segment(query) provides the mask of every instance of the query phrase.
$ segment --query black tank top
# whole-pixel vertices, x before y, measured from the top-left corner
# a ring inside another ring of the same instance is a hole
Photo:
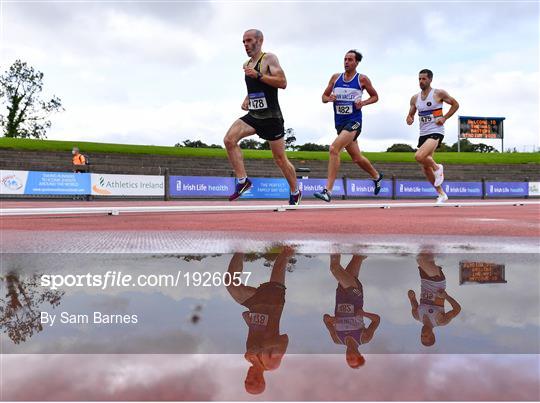
[[[259,119],[276,118],[282,118],[282,116],[278,100],[278,88],[266,84],[255,78],[245,76],[249,100],[249,114],[255,118]],[[262,60],[266,53],[262,53],[254,68],[257,72],[261,72],[261,68]]]

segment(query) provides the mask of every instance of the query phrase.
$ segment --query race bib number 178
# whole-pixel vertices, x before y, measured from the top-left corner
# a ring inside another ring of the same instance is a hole
[[[250,93],[249,96],[249,110],[258,110],[265,109],[268,107],[264,92],[259,92],[261,93]]]

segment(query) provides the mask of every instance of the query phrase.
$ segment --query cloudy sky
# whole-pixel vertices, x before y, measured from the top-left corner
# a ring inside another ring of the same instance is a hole
[[[288,88],[279,94],[287,126],[296,129],[297,143],[314,142],[327,144],[334,139],[332,108],[320,102],[320,96],[332,74],[341,70],[344,53],[354,47],[365,55],[358,69],[372,79],[381,101],[364,109],[364,129],[360,144],[364,150],[383,150],[395,142],[417,143],[417,122],[411,128],[404,123],[410,97],[418,91],[417,74],[420,69],[428,67],[435,72],[433,87],[445,89],[461,103],[459,115],[505,116],[505,146],[529,151],[538,146],[539,106],[539,27],[537,2],[430,2],[426,1],[406,2],[243,2],[157,1],[6,1],[0,2],[1,34],[0,62],[2,72],[18,57],[45,73],[45,94],[60,96],[66,111],[54,116],[49,138],[54,139],[164,145],[172,145],[185,139],[199,139],[208,143],[220,143],[230,124],[243,113],[239,107],[246,93],[241,65],[247,58],[241,42],[243,31],[256,26],[265,33],[264,49],[276,53],[288,78]],[[448,144],[456,141],[458,120],[454,118],[447,124]],[[501,142],[491,141],[492,145],[499,147]]]

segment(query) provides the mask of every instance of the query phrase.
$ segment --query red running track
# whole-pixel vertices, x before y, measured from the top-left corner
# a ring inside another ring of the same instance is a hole
[[[385,209],[303,210],[280,212],[233,212],[193,213],[128,213],[117,216],[95,215],[1,217],[1,231],[18,230],[43,231],[71,231],[76,230],[105,231],[228,231],[246,233],[275,233],[322,234],[326,233],[343,234],[382,235],[386,234],[486,236],[538,237],[540,233],[540,205],[526,205],[522,206],[498,206],[447,208],[421,207],[408,208],[404,207]],[[231,205],[220,201],[185,201],[181,202],[145,201],[110,201],[104,202],[46,201],[2,201],[2,208],[100,206],[191,205]],[[243,201],[234,203],[257,204],[280,204],[280,202],[258,201]],[[352,203],[339,201],[332,204],[343,203]],[[310,201],[306,203],[318,203]]]

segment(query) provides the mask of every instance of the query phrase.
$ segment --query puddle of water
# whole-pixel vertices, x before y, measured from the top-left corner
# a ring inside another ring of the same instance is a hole
[[[2,366],[2,400],[164,400],[245,400],[258,393],[266,400],[538,400],[540,358],[540,284],[537,255],[530,244],[522,244],[519,253],[511,253],[509,244],[486,243],[461,243],[455,238],[445,248],[400,240],[386,245],[382,238],[371,243],[366,239],[349,242],[304,241],[293,247],[258,240],[242,244],[241,252],[231,253],[238,240],[215,252],[173,253],[169,250],[145,253],[3,253],[0,304],[0,342]],[[481,386],[475,379],[482,373]]]
[[[288,354],[337,354],[346,350],[372,354],[538,354],[540,341],[539,318],[540,285],[536,254],[486,254],[468,253],[434,254],[426,250],[416,254],[297,254],[293,248],[274,246],[264,252],[208,255],[134,254],[3,254],[4,271],[0,318],[3,353],[38,353],[101,354],[106,353],[237,354],[256,349],[268,342]]]

